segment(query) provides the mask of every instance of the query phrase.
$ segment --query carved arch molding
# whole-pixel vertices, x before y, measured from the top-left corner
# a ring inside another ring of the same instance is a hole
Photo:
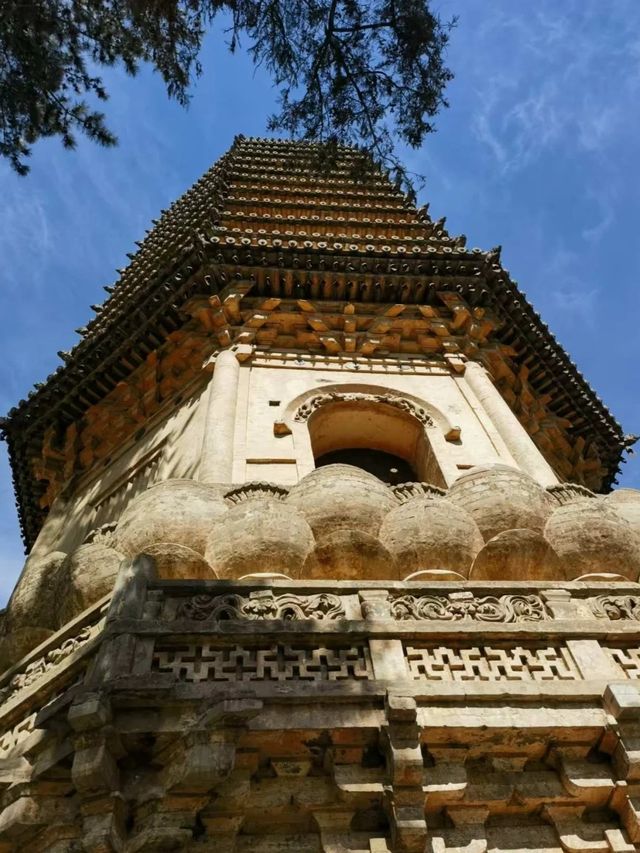
[[[412,416],[426,427],[434,427],[435,423],[426,410],[415,403],[402,397],[389,394],[379,394],[359,392],[346,392],[332,391],[313,396],[300,405],[296,411],[293,420],[297,422],[305,422],[319,409],[328,404],[335,403],[363,402],[373,404],[382,404],[396,408]]]

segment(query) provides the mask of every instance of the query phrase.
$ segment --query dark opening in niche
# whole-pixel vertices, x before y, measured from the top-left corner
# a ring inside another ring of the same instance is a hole
[[[393,485],[408,482],[415,481],[416,477],[411,465],[405,460],[400,457],[383,451],[364,448],[350,448],[331,451],[315,459],[316,468],[332,464],[349,464],[360,468],[374,475],[384,482]]]

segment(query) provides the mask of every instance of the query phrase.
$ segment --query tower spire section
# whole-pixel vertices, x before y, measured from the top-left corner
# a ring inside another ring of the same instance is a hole
[[[500,252],[471,249],[415,207],[356,151],[341,148],[329,169],[319,170],[315,145],[237,137],[230,152],[160,218],[60,369],[4,420],[29,556],[0,624],[0,850],[10,853],[155,853],[160,850],[227,853],[397,853],[634,851],[640,843],[637,801],[640,650],[640,491],[609,490],[628,439],[500,265]]]

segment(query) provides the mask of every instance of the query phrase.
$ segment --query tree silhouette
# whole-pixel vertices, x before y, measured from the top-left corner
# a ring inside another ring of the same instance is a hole
[[[398,140],[416,148],[433,129],[432,119],[445,104],[444,89],[452,75],[442,58],[454,20],[443,24],[425,0],[189,0],[5,0],[0,38],[0,152],[19,174],[27,174],[31,146],[42,137],[59,136],[65,146],[73,148],[79,132],[105,146],[117,143],[96,103],[109,97],[95,69],[120,63],[133,76],[144,62],[162,74],[169,96],[186,105],[192,79],[201,73],[200,53],[203,39],[215,16],[225,12],[230,16],[229,45],[234,52],[245,38],[254,64],[266,66],[280,90],[279,111],[269,119],[269,128],[299,138],[326,143],[321,149],[328,158],[338,143],[359,146],[407,187],[412,185],[395,153]]]

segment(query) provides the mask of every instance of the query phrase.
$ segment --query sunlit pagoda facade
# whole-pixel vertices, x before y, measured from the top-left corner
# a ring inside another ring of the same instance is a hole
[[[60,366],[3,420],[28,558],[0,625],[0,853],[211,851],[218,853],[624,853],[640,849],[640,491],[614,488],[620,463],[631,442],[501,265],[500,250],[473,249],[412,203],[356,150],[343,149],[328,170],[318,171],[314,145],[238,137],[226,155],[156,221]]]

